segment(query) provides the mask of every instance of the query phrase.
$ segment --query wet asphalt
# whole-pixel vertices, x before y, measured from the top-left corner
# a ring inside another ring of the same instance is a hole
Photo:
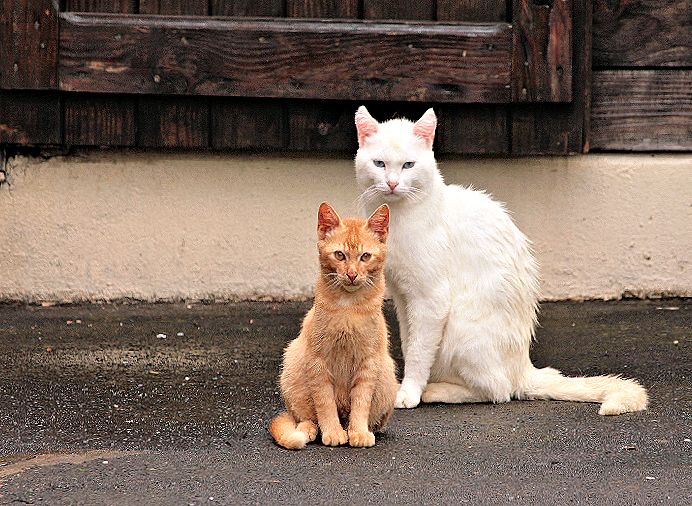
[[[266,431],[268,419],[282,408],[276,382],[283,346],[296,335],[308,303],[177,304],[116,304],[43,307],[0,304],[0,504],[529,504],[692,504],[692,300],[625,301],[615,302],[551,303],[542,305],[541,327],[531,354],[537,366],[552,365],[571,375],[617,373],[639,378],[651,393],[651,407],[647,412],[600,418],[595,404],[555,402],[515,402],[499,405],[430,405],[395,413],[390,425],[372,449],[326,448],[316,443],[297,453],[275,447]],[[393,355],[401,361],[392,308],[386,307],[393,334]]]

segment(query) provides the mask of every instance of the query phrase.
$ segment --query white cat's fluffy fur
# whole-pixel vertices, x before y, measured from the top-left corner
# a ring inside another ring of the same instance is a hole
[[[401,118],[379,123],[361,106],[356,113],[359,147],[355,161],[357,180],[363,204],[370,212],[383,203],[388,203],[391,209],[389,248],[386,279],[395,304],[400,330],[405,369],[396,404],[398,408],[412,408],[422,402],[504,402],[513,399],[548,399],[602,403],[598,414],[611,415],[646,409],[648,400],[646,390],[634,380],[610,376],[568,378],[551,368],[536,369],[528,358],[537,318],[538,285],[536,264],[527,239],[515,225],[502,205],[483,192],[444,183],[431,149],[437,120],[431,108],[415,123]],[[406,162],[415,162],[411,168],[403,168]]]

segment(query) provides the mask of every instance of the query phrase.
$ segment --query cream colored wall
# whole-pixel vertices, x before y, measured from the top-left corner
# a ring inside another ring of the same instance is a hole
[[[314,237],[316,206],[326,199],[345,215],[354,211],[356,194],[351,160],[338,158],[293,157],[163,153],[98,152],[64,158],[41,159],[20,157],[8,160],[6,183],[0,186],[0,299],[73,301],[130,297],[147,300],[194,299],[300,298],[310,296],[316,269]],[[692,295],[692,155],[590,155],[581,157],[447,160],[440,164],[447,181],[486,189],[508,205],[521,229],[532,239],[541,265],[543,294],[546,299],[591,298],[615,298],[629,292],[639,296]]]

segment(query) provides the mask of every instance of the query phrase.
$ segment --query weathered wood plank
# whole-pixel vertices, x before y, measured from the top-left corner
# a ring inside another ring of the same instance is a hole
[[[52,89],[57,87],[58,14],[55,3],[50,0],[3,0],[0,4],[0,88],[9,89]]]
[[[511,26],[502,23],[441,25],[434,24],[378,23],[298,20],[291,22],[231,19],[101,15],[62,13],[61,29],[60,87],[65,90],[122,93],[191,94],[264,97],[457,102],[461,103],[508,102],[511,98],[510,88]]]
[[[435,20],[435,0],[429,0],[402,1],[398,0],[363,0],[363,18],[368,19],[425,20]]]
[[[137,145],[143,147],[182,148],[201,148],[209,146],[209,121],[208,108],[206,99],[195,97],[141,97],[139,102],[138,117]]]
[[[495,21],[503,21],[507,20],[507,2],[495,0],[437,0],[437,20],[442,21],[448,21],[452,20],[482,22]]]
[[[692,2],[688,0],[594,0],[593,49],[593,63],[595,67],[674,66],[692,66]]]
[[[66,145],[85,146],[134,146],[136,141],[136,130],[135,117],[136,103],[133,97],[113,97],[105,95],[65,94],[63,99],[64,107],[64,122],[65,128],[64,141]]]
[[[355,138],[354,114],[357,107],[353,102],[313,100],[294,100],[286,102],[284,111],[286,116],[287,134],[287,148],[302,151],[312,151],[316,150],[329,151],[353,152],[356,145]],[[314,2],[310,0],[305,1],[295,0],[287,12],[287,16],[291,18],[308,18],[312,17],[337,19],[345,16],[350,18],[352,13],[340,6],[338,2],[320,1]]]
[[[572,2],[573,44],[572,67],[573,81],[580,84],[572,96],[572,102],[568,104],[547,104],[515,105],[511,107],[512,132],[511,137],[511,154],[558,154],[579,153],[588,151],[588,137],[590,114],[591,36],[592,17],[591,0]]]
[[[181,15],[207,15],[208,11],[208,0],[139,0],[139,12],[142,14],[158,14]]]
[[[64,142],[70,145],[81,146],[131,146],[135,144],[136,123],[136,101],[129,97],[107,95],[75,94],[66,94],[63,100],[63,110]],[[87,12],[127,13],[136,11],[136,1],[124,0],[68,0],[65,8]]]
[[[289,101],[287,105],[287,109],[289,137],[288,148],[292,150],[303,151],[336,151],[354,153],[357,146],[357,142],[354,121],[356,107],[353,103],[313,101]]]
[[[137,0],[66,0],[64,11],[87,12],[114,13],[133,13],[137,12]]]
[[[287,143],[287,131],[285,105],[281,100],[232,97],[219,97],[211,99],[209,112],[211,119],[211,146],[216,149],[248,149],[257,150],[284,149]],[[211,0],[211,14],[222,16],[284,16],[284,0],[262,0],[258,1],[240,0]]]
[[[509,152],[509,134],[507,106],[479,105],[474,104],[462,105],[450,105],[446,104],[435,108],[438,112],[438,125],[436,151],[440,153],[453,154],[505,154]]]
[[[223,16],[253,16],[280,17],[284,16],[284,0],[212,0],[210,1],[212,15]]]
[[[58,144],[62,142],[60,114],[61,110],[58,92],[50,91],[13,91],[0,91],[0,144],[39,145]]]
[[[239,99],[222,97],[210,99],[210,111],[212,120],[211,141],[212,147],[218,149],[254,149],[258,150],[279,149],[286,147],[285,104],[279,99]]]
[[[211,146],[216,149],[245,149],[264,150],[285,148],[287,141],[287,131],[285,105],[282,100],[230,97],[220,97],[210,100],[211,132]],[[212,15],[255,16],[279,16],[283,14],[284,5],[282,0],[243,1],[234,0],[212,1]]]
[[[202,98],[145,96],[138,99],[137,130],[137,144],[144,147],[183,148],[199,148],[208,147],[210,139],[209,125],[210,121],[208,99]],[[169,15],[174,16],[183,14],[205,16],[208,10],[207,0],[182,1],[178,0],[140,0],[140,11],[143,7],[149,14]],[[165,50],[165,47],[152,47],[154,51]]]
[[[286,4],[287,8],[287,17],[300,18],[319,18],[323,19],[332,18],[358,18],[359,12],[359,0],[287,0]]]
[[[537,4],[532,0],[514,0],[513,23],[515,27],[513,34],[513,54],[512,85],[513,97],[516,102],[567,102],[571,101],[572,81],[572,35],[571,0],[558,0]]]
[[[444,104],[436,107],[438,122],[435,150],[440,153],[457,154],[503,154],[509,152],[509,134],[507,106],[497,105],[460,105]],[[488,22],[505,20],[507,16],[505,0],[437,0],[437,19],[441,21],[465,21]]]
[[[595,71],[593,75],[593,94],[591,148],[595,150],[658,151],[692,151],[692,70],[611,70]]]

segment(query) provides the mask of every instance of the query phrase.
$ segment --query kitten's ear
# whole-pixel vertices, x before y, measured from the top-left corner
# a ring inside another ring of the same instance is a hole
[[[377,235],[381,242],[386,242],[389,225],[390,211],[387,204],[383,204],[374,211],[368,219],[367,224],[368,228]]]
[[[317,228],[319,240],[324,240],[327,234],[340,225],[341,221],[337,213],[327,202],[323,202],[319,207],[318,216],[318,226]]]
[[[428,147],[431,148],[434,140],[435,131],[437,123],[437,119],[433,109],[430,107],[414,125],[413,131],[416,136],[424,140]]]
[[[379,124],[370,114],[365,106],[360,106],[356,112],[355,117],[355,122],[357,130],[359,147],[362,147],[367,137],[377,132]]]

